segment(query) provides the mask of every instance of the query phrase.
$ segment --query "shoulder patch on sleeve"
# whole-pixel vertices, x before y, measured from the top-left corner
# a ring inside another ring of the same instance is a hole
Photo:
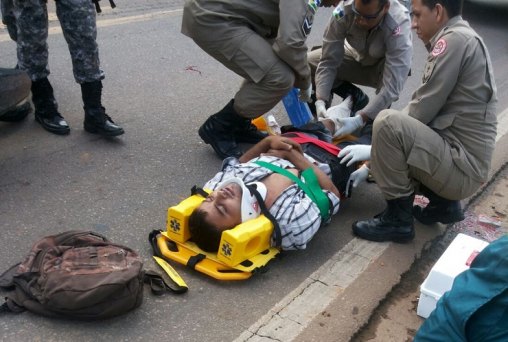
[[[332,14],[335,19],[337,20],[341,20],[345,15],[344,6],[343,7],[343,2],[342,2],[334,9]]]
[[[316,13],[318,8],[321,4],[321,0],[308,0],[308,5],[314,13]]]
[[[440,38],[436,43],[434,46],[433,50],[431,51],[431,55],[435,57],[436,57],[442,54],[446,51],[447,45],[447,43],[445,39],[444,38]]]
[[[310,34],[313,22],[313,16],[307,16],[304,20],[302,26],[302,33],[303,31],[304,36],[308,36]]]
[[[402,27],[398,26],[396,28],[392,30],[392,36],[399,36],[401,33],[401,28]]]

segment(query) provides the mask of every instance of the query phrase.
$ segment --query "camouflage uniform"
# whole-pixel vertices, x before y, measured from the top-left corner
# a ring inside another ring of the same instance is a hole
[[[47,43],[48,31],[48,18],[46,1],[41,0],[2,0],[3,21],[7,24],[10,35],[17,43],[18,67],[27,71],[30,77],[34,81],[47,77],[50,73],[48,65],[48,47]],[[104,73],[100,68],[98,48],[96,41],[97,37],[95,8],[91,0],[57,0],[56,5],[56,13],[61,25],[63,33],[68,45],[72,60],[75,80],[80,84],[104,79]]]

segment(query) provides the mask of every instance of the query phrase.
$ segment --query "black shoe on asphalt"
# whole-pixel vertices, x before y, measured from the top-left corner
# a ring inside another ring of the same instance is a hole
[[[354,234],[364,239],[377,242],[390,241],[401,243],[409,242],[415,238],[414,224],[411,210],[414,198],[414,194],[410,196],[387,201],[387,207],[385,211],[368,220],[358,221],[353,224],[352,228]]]
[[[85,112],[84,127],[85,131],[90,133],[108,137],[112,137],[121,135],[125,133],[123,128],[118,125],[114,123],[110,116],[105,113],[105,107],[101,107],[99,108],[85,108]]]
[[[232,156],[238,158],[242,155],[242,153],[237,144],[234,135],[224,128],[219,119],[214,114],[205,121],[205,122],[198,130],[199,135],[204,142],[212,147],[218,156],[222,159]]]
[[[332,93],[336,94],[344,99],[351,95],[353,100],[352,113],[352,117],[358,111],[362,109],[367,105],[369,101],[369,97],[358,87],[347,81],[343,81],[341,85],[336,88],[332,89]]]
[[[70,133],[70,127],[60,113],[56,112],[49,114],[43,114],[35,111],[35,120],[46,130],[52,133],[59,135],[65,135]]]
[[[438,195],[424,185],[420,183],[420,192],[429,199],[429,202],[425,208],[418,206],[413,206],[413,216],[420,222],[425,225],[431,225],[436,223],[449,224],[455,223],[464,220],[464,213],[462,209],[460,201],[456,200],[448,200]]]
[[[251,129],[253,134],[250,137],[251,141],[257,140],[256,134],[253,130],[257,130],[248,119],[244,118],[237,114],[234,108],[234,100],[231,100],[225,107],[218,112],[210,116],[198,130],[199,135],[203,141],[211,146],[219,157],[223,159],[232,156],[238,158],[243,154],[237,143],[237,134],[248,134]],[[244,138],[242,141],[247,142]],[[253,127],[249,128],[251,124]]]
[[[7,112],[0,117],[0,121],[7,122],[17,122],[21,121],[26,118],[26,117],[31,111],[31,106],[29,102],[25,102],[25,103],[19,106],[18,107]]]

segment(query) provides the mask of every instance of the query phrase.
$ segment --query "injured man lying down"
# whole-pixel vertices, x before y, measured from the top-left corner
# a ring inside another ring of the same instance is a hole
[[[370,144],[370,141],[355,138],[336,145],[331,143],[337,120],[332,117],[308,124],[298,129],[292,129],[280,136],[269,136],[245,152],[240,158],[230,157],[223,161],[222,170],[203,186],[211,193],[201,192],[206,198],[189,218],[189,227],[193,241],[203,250],[209,252],[217,252],[222,232],[248,220],[253,219],[262,214],[269,218],[274,226],[271,241],[272,246],[285,250],[304,249],[320,227],[330,222],[331,216],[338,212],[340,200],[349,195],[352,178],[357,171],[357,163],[353,163],[353,153],[348,153],[347,148],[365,146],[355,144]],[[349,115],[352,101],[344,101],[340,105]],[[346,155],[340,160],[338,156],[342,146],[343,150],[340,156]],[[367,179],[368,169],[363,179]]]

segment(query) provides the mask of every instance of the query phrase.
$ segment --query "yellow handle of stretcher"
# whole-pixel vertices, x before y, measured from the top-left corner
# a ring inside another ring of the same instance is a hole
[[[196,264],[195,269],[200,272],[220,280],[244,280],[251,277],[252,273],[239,271],[238,270],[219,263],[209,258],[206,258]],[[187,265],[188,260],[199,253],[192,251],[177,243],[178,252],[174,252],[169,249],[167,243],[167,238],[161,234],[157,238],[157,245],[160,251],[163,256],[184,265]]]

